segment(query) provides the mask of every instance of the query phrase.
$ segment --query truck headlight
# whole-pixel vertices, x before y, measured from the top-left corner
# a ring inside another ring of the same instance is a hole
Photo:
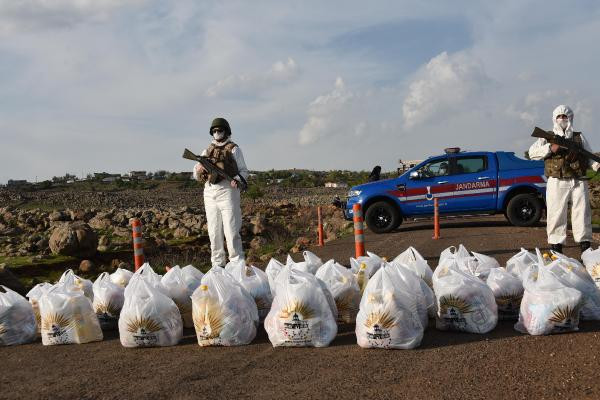
[[[347,197],[356,197],[360,195],[361,193],[361,191],[359,190],[350,190],[347,195]]]

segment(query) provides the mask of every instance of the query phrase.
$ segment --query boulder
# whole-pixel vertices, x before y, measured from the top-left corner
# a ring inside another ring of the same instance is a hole
[[[64,224],[55,228],[50,237],[49,244],[51,250],[53,254],[57,254],[69,256],[82,257],[91,257],[95,255],[98,247],[98,237],[94,230],[87,224],[81,221]]]
[[[83,273],[88,273],[93,271],[95,267],[95,264],[90,260],[84,259],[86,260],[82,260],[79,266],[79,271]]]

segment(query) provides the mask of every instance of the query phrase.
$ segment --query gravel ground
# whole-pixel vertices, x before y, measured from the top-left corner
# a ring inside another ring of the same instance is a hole
[[[121,347],[116,332],[108,333],[103,342],[81,345],[45,347],[39,343],[0,349],[0,398],[61,398],[70,399],[93,398],[207,398],[356,398],[459,399],[600,398],[599,340],[600,322],[585,322],[580,325],[581,332],[541,337],[533,337],[515,332],[512,322],[501,322],[495,330],[485,335],[443,332],[428,328],[420,348],[413,350],[367,350],[357,347],[353,325],[341,326],[338,336],[329,348],[273,348],[263,331],[250,346],[231,348],[201,348],[197,345],[193,331],[187,331],[184,339],[177,347],[129,350]],[[386,235],[366,234],[366,248],[382,256],[393,257],[412,244],[435,266],[437,257],[446,246],[462,243],[469,249],[491,255],[503,263],[522,246],[530,248],[545,245],[545,228],[541,226],[530,228],[509,227],[501,218],[492,217],[442,222],[441,240],[431,241],[431,222],[405,224],[397,232]],[[344,238],[313,250],[324,259],[333,257],[345,263],[353,253],[352,238]],[[565,252],[572,256],[579,256],[579,249],[571,242]]]

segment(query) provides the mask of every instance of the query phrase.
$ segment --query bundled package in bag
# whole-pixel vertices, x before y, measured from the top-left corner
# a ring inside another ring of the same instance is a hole
[[[336,312],[332,296],[324,283],[311,274],[286,266],[278,275],[275,282],[276,288],[273,303],[264,323],[269,339],[274,347],[281,346],[308,347],[306,346],[323,347],[328,346],[337,334]]]
[[[356,320],[356,327],[355,331],[358,345],[364,348],[377,348],[410,349],[420,346],[424,331],[417,303],[417,296],[415,292],[418,288],[408,286],[401,277],[396,266],[384,263],[382,267],[371,277],[363,294],[360,304],[360,308]]]
[[[600,248],[594,250],[590,247],[581,254],[581,258],[584,264],[587,271],[594,281],[597,286],[600,287]]]
[[[355,321],[358,311],[361,298],[361,292],[355,275],[347,268],[337,263],[333,260],[329,260],[320,267],[315,275],[320,280],[325,283],[335,302],[337,311],[337,318],[338,322],[351,323]]]
[[[536,265],[538,261],[536,255],[523,248],[521,248],[520,252],[511,257],[506,263],[506,270],[510,273],[518,277],[522,282],[524,279],[525,273],[532,265]]]
[[[486,283],[491,288],[495,298],[498,310],[498,316],[500,320],[513,319],[518,319],[520,306],[524,291],[522,280],[518,277],[512,274],[503,268],[493,268],[489,273]]]
[[[274,297],[275,293],[275,280],[277,276],[284,266],[284,264],[273,258],[271,258],[266,267],[265,272],[267,275],[271,293]]]
[[[39,304],[41,319],[41,335],[43,345],[80,344],[102,340],[103,336],[100,324],[97,316],[93,309],[92,303],[89,299],[75,282],[76,276],[72,274],[63,275],[64,278],[42,294],[39,300]]]
[[[480,279],[462,270],[457,264],[458,259],[446,258],[435,270],[433,276],[433,284],[436,297],[438,311],[436,321],[436,327],[441,330],[450,330],[477,333],[486,333],[495,328],[498,318],[496,301],[492,290]]]
[[[169,297],[173,300],[180,312],[184,328],[189,328],[193,327],[192,310],[192,303],[188,288],[181,269],[178,265],[176,265],[168,270],[161,278],[161,284],[166,290]]]
[[[226,271],[219,267],[213,267],[203,277],[201,285],[192,295],[193,313],[194,324],[199,346],[232,346],[249,344],[255,338],[259,321],[258,310],[255,302],[251,295]]]
[[[74,274],[73,270],[69,269],[63,273],[58,282],[58,283],[63,284],[69,285],[71,287],[78,288],[83,291],[84,295],[91,301],[93,301],[93,284],[91,280],[85,279]]]
[[[31,304],[21,295],[5,286],[0,285],[0,346],[5,346],[22,344],[31,342],[37,338],[37,326],[35,314]]]
[[[191,296],[196,289],[200,286],[202,278],[205,275],[191,264],[181,268],[182,275],[188,291],[188,295]]]
[[[129,281],[133,275],[133,272],[130,271],[125,269],[119,268],[117,268],[115,272],[113,272],[110,276],[110,280],[114,283],[122,287],[123,289],[128,285]]]
[[[183,333],[183,325],[180,312],[174,301],[166,294],[150,283],[149,280],[136,273],[132,277],[125,291],[125,301],[118,322],[120,341],[123,347],[142,347],[171,346],[175,345],[181,340]]]
[[[600,290],[595,284],[593,279],[582,265],[577,260],[562,256],[558,258],[546,267],[552,273],[566,286],[580,291],[582,296],[581,303],[580,318],[584,320],[600,320]]]
[[[107,330],[117,329],[119,316],[124,303],[124,288],[113,282],[109,274],[105,272],[98,276],[93,285],[94,296],[93,305],[94,310],[98,317],[102,329]]]
[[[244,263],[233,266],[228,272],[233,276],[233,277],[253,298],[257,306],[259,317],[261,320],[265,318],[270,309],[273,297],[269,284],[269,280],[267,274],[259,268],[253,266],[249,266]]]
[[[43,294],[53,286],[52,284],[45,282],[36,285],[27,293],[27,297],[29,301],[32,306],[36,319],[37,325],[37,332],[39,336],[41,329],[41,320],[39,308],[39,300]]]
[[[422,279],[432,288],[432,280],[433,272],[427,262],[422,255],[412,246],[400,254],[393,260],[392,260],[391,264],[401,264],[416,274]]]
[[[565,285],[560,279],[545,266],[538,250],[539,260],[538,269],[530,268],[523,282],[525,290],[521,304],[518,322],[515,325],[515,329],[523,333],[528,333],[532,335],[543,335],[574,331],[578,330],[582,296],[581,292]]]

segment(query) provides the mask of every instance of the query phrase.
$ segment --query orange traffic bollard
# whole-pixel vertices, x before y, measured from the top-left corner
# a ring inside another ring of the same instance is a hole
[[[142,225],[141,221],[137,218],[131,218],[130,222],[132,226],[133,236],[134,262],[136,272],[144,263],[143,245],[142,230]]]
[[[434,198],[434,232],[433,239],[435,240],[440,239],[440,235],[439,214],[439,203],[438,198]]]
[[[322,214],[322,210],[321,206],[317,206],[318,224],[318,242],[319,246],[323,247],[324,245],[324,236],[323,229]]]
[[[361,204],[357,203],[353,205],[354,237],[355,235],[355,254],[356,258],[364,256],[365,252],[364,241],[364,231],[363,222],[362,209]]]

